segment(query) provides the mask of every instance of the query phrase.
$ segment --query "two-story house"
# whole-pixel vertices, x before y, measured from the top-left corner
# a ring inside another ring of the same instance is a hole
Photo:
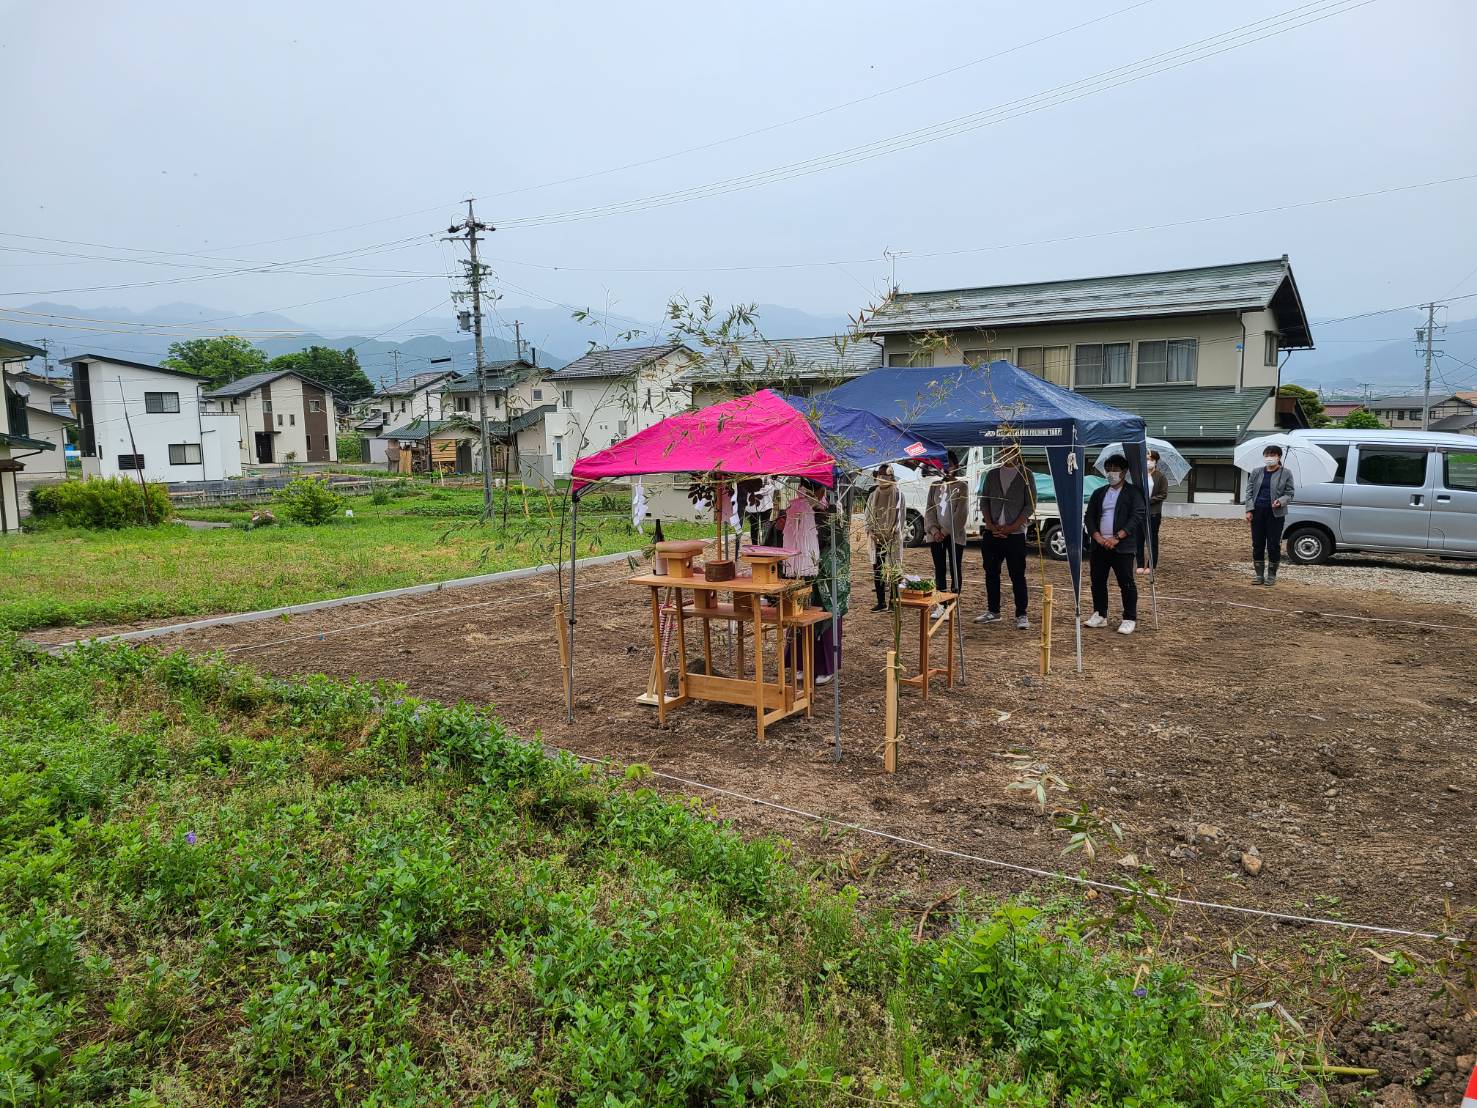
[[[361,460],[373,463],[386,462],[387,432],[416,418],[439,419],[442,415],[442,395],[447,385],[456,375],[453,370],[421,372],[383,387],[377,392],[354,405],[356,417],[351,430],[361,437]]]
[[[1385,397],[1364,402],[1363,407],[1377,416],[1386,427],[1403,430],[1421,430],[1425,400],[1424,394],[1411,394]],[[1469,420],[1460,417],[1471,417],[1477,406],[1459,394],[1431,393],[1428,430],[1435,431],[1460,430]]]
[[[70,407],[68,380],[61,377],[51,377],[25,370],[11,374],[12,387],[22,394],[30,437],[54,443],[55,450],[43,452],[27,462],[25,472],[28,480],[34,478],[56,480],[66,477],[66,449],[71,431],[77,424]]]
[[[875,339],[857,336],[822,336],[791,339],[745,339],[715,347],[681,377],[681,383],[691,389],[692,404],[700,407],[765,388],[798,395],[812,395],[883,366],[883,344]]]
[[[52,441],[32,435],[29,412],[29,388],[22,379],[22,368],[28,358],[44,356],[44,349],[0,337],[0,396],[0,534],[20,530],[21,501],[18,485],[19,474],[27,470],[26,460],[38,458],[58,449]]]
[[[567,477],[577,458],[598,451],[688,407],[692,390],[681,382],[682,375],[700,359],[682,343],[670,342],[664,344],[592,351],[543,378],[550,387],[558,410],[547,418],[554,474]]]
[[[294,462],[334,462],[338,461],[333,394],[329,389],[293,370],[266,371],[246,376],[205,394],[206,412],[233,416],[239,423],[240,464],[278,464]]]
[[[168,482],[223,479],[241,474],[242,443],[235,415],[208,412],[203,398],[204,378],[183,371],[96,354],[84,354],[62,360],[71,370],[79,449],[84,477],[143,476],[147,481]]]
[[[1195,465],[1189,480],[1171,490],[1171,498],[1230,502],[1239,496],[1240,480],[1231,458],[1236,443],[1250,436],[1302,423],[1302,412],[1290,398],[1277,398],[1285,354],[1314,345],[1288,258],[1095,278],[893,294],[865,323],[862,330],[882,340],[888,365],[954,365],[1002,359],[1102,402],[1144,416],[1150,435],[1171,441]]]
[[[546,426],[547,417],[556,411],[554,386],[544,383],[551,370],[523,358],[486,363],[480,384],[476,369],[453,377],[442,384],[440,416],[427,419],[423,414],[391,427],[382,435],[401,451],[400,467],[406,471],[430,466],[462,472],[481,471],[479,415],[482,385],[486,392],[486,414],[491,452],[491,470],[518,476],[525,460],[532,464],[552,456],[552,436]]]

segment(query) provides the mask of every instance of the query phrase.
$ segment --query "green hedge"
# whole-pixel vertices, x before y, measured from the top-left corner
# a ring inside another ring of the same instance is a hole
[[[107,479],[95,478],[36,487],[30,490],[29,497],[33,517],[37,522],[94,529],[119,529],[125,527],[158,524],[171,517],[172,505],[167,490],[162,484],[152,483],[141,486],[136,479],[116,477]]]

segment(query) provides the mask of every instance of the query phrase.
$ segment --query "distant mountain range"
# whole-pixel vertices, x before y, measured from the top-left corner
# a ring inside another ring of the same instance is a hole
[[[1424,352],[1416,345],[1415,330],[1425,325],[1425,312],[1402,311],[1314,327],[1315,350],[1292,352],[1283,379],[1320,390],[1329,395],[1363,396],[1366,390],[1374,396],[1420,392],[1424,377]],[[1450,320],[1444,333],[1438,332],[1432,380],[1432,393],[1477,390],[1477,319]]]
[[[170,303],[143,312],[117,307],[82,308],[65,304],[42,302],[24,305],[25,316],[0,316],[0,335],[36,345],[48,340],[54,360],[82,353],[112,354],[132,361],[157,362],[166,356],[170,344],[183,338],[232,333],[253,342],[271,357],[319,345],[342,349],[353,345],[371,381],[382,383],[440,367],[469,372],[475,360],[472,336],[448,327],[445,332],[421,335],[402,341],[387,341],[327,326],[306,330],[303,324],[276,313],[231,314],[190,303]],[[592,345],[638,345],[662,341],[648,324],[641,335],[622,341],[620,335],[642,326],[634,321],[611,317],[595,324],[574,320],[569,308],[504,308],[497,317],[498,331],[506,331],[516,317],[521,326],[526,356],[536,356],[539,365],[558,368],[586,352]],[[848,325],[845,315],[813,315],[784,306],[766,305],[760,308],[759,324],[768,338],[790,338],[841,333]],[[488,333],[485,339],[485,357],[490,361],[514,358],[517,348],[512,340]],[[188,329],[164,329],[165,324],[190,324]]]

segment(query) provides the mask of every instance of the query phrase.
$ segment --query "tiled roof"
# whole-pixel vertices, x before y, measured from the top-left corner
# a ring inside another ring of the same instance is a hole
[[[1246,436],[1248,426],[1272,393],[1270,388],[1237,390],[1233,388],[1184,386],[1125,389],[1078,389],[1081,395],[1141,416],[1145,421],[1148,434],[1178,445],[1196,440],[1219,440],[1238,441]]]
[[[873,314],[863,328],[873,334],[907,333],[933,329],[967,329],[1155,317],[1271,308],[1276,314],[1283,348],[1311,348],[1312,342],[1307,319],[1286,256],[1279,259],[1135,274],[946,290],[896,293]]]
[[[219,399],[240,397],[286,376],[294,376],[305,383],[332,395],[332,390],[294,370],[282,370],[260,372],[242,377],[204,395],[205,399]]]
[[[1464,433],[1477,428],[1477,409],[1442,418],[1430,423],[1429,430],[1435,432],[1455,432]]]
[[[554,381],[590,378],[619,377],[633,372],[674,352],[686,349],[680,342],[670,342],[664,344],[591,351],[550,375],[548,379]]]
[[[1365,401],[1363,406],[1372,411],[1379,411],[1415,407],[1422,408],[1426,397],[1422,394],[1411,394],[1409,395],[1391,396]],[[1465,400],[1460,394],[1452,394],[1432,393],[1430,399],[1430,405],[1434,408],[1454,400],[1469,404],[1473,402]]]
[[[373,395],[377,398],[384,398],[408,396],[425,387],[456,375],[453,371],[434,371],[415,374],[403,380],[384,386]]]
[[[839,384],[883,365],[882,347],[876,340],[834,336],[793,339],[765,339],[743,340],[708,353],[698,364],[679,378],[682,383],[691,384],[730,381],[762,384],[823,380]]]
[[[203,381],[209,380],[201,375],[158,365],[127,360],[104,354],[88,353],[61,359],[59,364],[72,365],[81,362],[102,361],[163,374]]]
[[[475,420],[463,416],[446,419],[429,420],[429,433],[426,419],[419,417],[384,433],[379,437],[390,439],[418,439],[435,436],[446,430],[478,432],[478,426]],[[489,436],[500,439],[539,424],[548,414],[557,410],[556,405],[546,403],[514,417],[511,421],[488,421]]]
[[[486,387],[492,391],[507,391],[523,380],[540,373],[540,368],[523,359],[514,359],[484,363],[482,372],[486,379]],[[447,385],[447,390],[453,393],[478,392],[476,369],[454,377]]]

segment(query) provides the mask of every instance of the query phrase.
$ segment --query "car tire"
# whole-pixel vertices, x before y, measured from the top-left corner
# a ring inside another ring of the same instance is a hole
[[[920,547],[925,545],[924,523],[922,514],[912,511],[908,511],[906,521],[907,528],[905,538],[907,547]]]
[[[1321,564],[1330,560],[1335,551],[1335,544],[1328,533],[1316,527],[1305,527],[1297,530],[1286,538],[1286,548],[1289,560],[1296,564]]]
[[[1047,526],[1042,534],[1041,546],[1049,558],[1059,561],[1066,561],[1068,556],[1066,541],[1062,526],[1058,523]]]

